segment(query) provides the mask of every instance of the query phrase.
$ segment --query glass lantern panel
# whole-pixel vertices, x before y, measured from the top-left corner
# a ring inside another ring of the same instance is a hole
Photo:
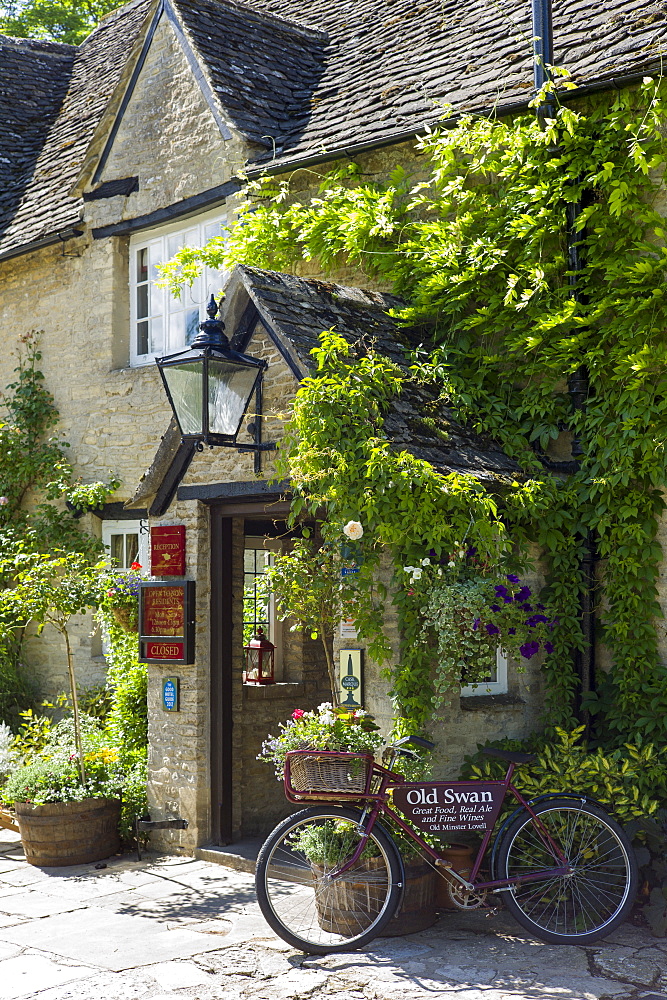
[[[209,366],[208,400],[209,406],[209,426],[212,433],[233,436],[237,434],[249,399],[254,389],[259,369],[254,367],[243,367],[231,362],[211,360]]]
[[[202,387],[203,381],[202,366],[201,362],[167,365],[161,369],[168,387],[182,434],[202,434]]]

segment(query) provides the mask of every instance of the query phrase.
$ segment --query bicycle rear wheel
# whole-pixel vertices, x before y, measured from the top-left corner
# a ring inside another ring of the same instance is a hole
[[[362,813],[356,809],[325,806],[306,809],[287,818],[271,834],[260,850],[256,871],[256,888],[259,907],[274,932],[294,947],[313,954],[325,954],[359,948],[377,936],[395,913],[401,898],[403,885],[403,865],[394,842],[377,824],[369,836],[362,855],[351,870],[337,879],[335,874],[353,854],[361,837],[358,826]]]
[[[521,883],[501,892],[507,908],[522,926],[548,942],[586,944],[606,936],[625,918],[635,899],[638,879],[635,855],[628,838],[616,821],[596,805],[558,798],[538,805],[533,809],[550,836],[568,860],[572,870],[569,875],[549,877],[542,880]],[[559,866],[561,862],[526,812],[521,813],[509,828],[499,847],[496,865],[496,879],[516,878]]]

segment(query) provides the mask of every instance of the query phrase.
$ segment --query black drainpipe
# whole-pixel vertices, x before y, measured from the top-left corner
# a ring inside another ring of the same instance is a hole
[[[581,706],[581,697],[594,688],[595,666],[594,592],[595,584],[595,542],[593,532],[588,532],[584,539],[584,551],[581,563],[583,586],[580,602],[580,620],[584,640],[583,649],[575,653],[575,664],[579,680],[577,712],[581,722],[589,726],[590,716]],[[534,68],[534,85],[536,94],[551,77],[548,67],[554,65],[552,15],[551,0],[532,0],[532,17]],[[583,266],[580,249],[583,232],[577,232],[577,224],[582,208],[581,201],[566,205],[566,225],[569,295],[577,302],[584,302],[580,287],[579,276]],[[583,363],[567,378],[572,410],[576,412],[585,408],[589,390],[589,371]],[[576,470],[584,456],[579,437],[574,435],[571,450],[573,462],[565,463],[548,462],[549,467],[566,472]],[[538,121],[543,128],[546,119],[553,117],[555,105],[554,95],[548,94],[537,110]]]

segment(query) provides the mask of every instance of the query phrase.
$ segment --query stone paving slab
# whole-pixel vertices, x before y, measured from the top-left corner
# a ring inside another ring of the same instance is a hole
[[[131,856],[108,859],[107,867],[79,866],[75,869],[34,869],[26,864],[8,830],[0,834],[0,1000],[264,1000],[667,1000],[667,939],[652,939],[646,928],[626,924],[605,940],[585,948],[548,945],[529,936],[503,911],[489,918],[482,911],[445,913],[433,928],[411,937],[378,939],[362,951],[321,957],[304,955],[277,938],[265,924],[255,900],[252,877],[247,873],[180,856],[172,858],[149,855],[140,864]]]

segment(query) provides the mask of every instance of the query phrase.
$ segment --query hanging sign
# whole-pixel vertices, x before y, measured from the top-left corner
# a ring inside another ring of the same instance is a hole
[[[362,673],[362,649],[341,649],[339,653],[339,697],[340,707],[351,710],[363,708]]]
[[[444,833],[468,831],[486,831],[494,825],[504,798],[505,787],[503,782],[472,781],[468,782],[450,782],[410,783],[390,789],[392,803],[409,821],[422,830],[434,833]]]
[[[170,712],[177,712],[180,710],[179,699],[179,687],[180,683],[178,677],[169,677],[163,679],[162,686],[162,704],[163,710]]]
[[[139,662],[168,662],[176,664],[189,664],[194,662],[194,609],[195,585],[193,581],[171,582],[165,583],[152,581],[139,584]]]
[[[156,576],[185,576],[185,525],[160,525],[151,527],[150,531],[151,549],[151,575]]]

